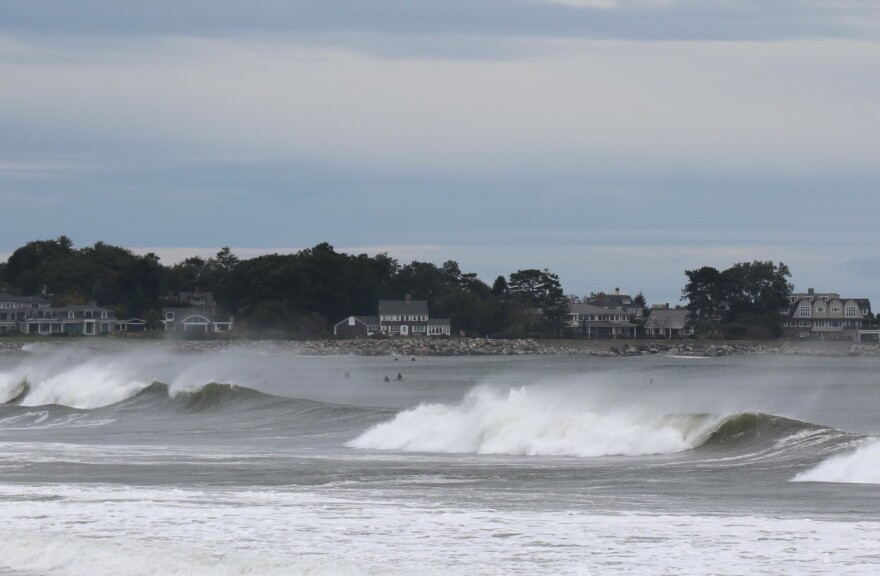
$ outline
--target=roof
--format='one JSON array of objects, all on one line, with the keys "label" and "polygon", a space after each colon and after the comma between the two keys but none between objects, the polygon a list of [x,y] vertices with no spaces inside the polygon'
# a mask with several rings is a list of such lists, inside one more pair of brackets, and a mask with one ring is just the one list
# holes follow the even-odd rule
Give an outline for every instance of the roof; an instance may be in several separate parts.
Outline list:
[{"label": "roof", "polygon": [[601,314],[607,314],[615,310],[598,306],[593,304],[583,303],[571,303],[569,306],[569,312],[571,313],[596,315]]},{"label": "roof", "polygon": [[333,327],[339,326],[343,324],[348,322],[349,318],[353,318],[357,321],[368,326],[377,326],[380,324],[379,317],[375,316],[349,316],[338,322]]},{"label": "roof", "polygon": [[450,325],[451,323],[450,319],[429,319],[428,321],[428,325]]},{"label": "roof", "polygon": [[635,303],[629,295],[621,294],[601,294],[591,300],[587,303],[603,308],[615,308],[638,309],[642,308],[639,304]]},{"label": "roof", "polygon": [[0,302],[9,302],[21,304],[49,304],[49,300],[40,296],[22,296],[9,294],[3,291],[0,295]]},{"label": "roof", "polygon": [[397,315],[412,314],[425,315],[429,315],[427,300],[413,300],[409,301],[403,300],[379,300],[379,316],[392,314]]},{"label": "roof", "polygon": [[166,314],[170,312],[174,313],[174,317],[173,321],[181,321],[187,318],[195,316],[200,316],[205,318],[212,322],[228,322],[229,319],[215,313],[210,312],[206,312],[202,309],[198,308],[162,308],[162,317],[163,321],[167,321]]},{"label": "roof", "polygon": [[652,309],[646,324],[647,327],[668,328],[682,328],[687,324],[689,311],[683,308],[681,309]]}]

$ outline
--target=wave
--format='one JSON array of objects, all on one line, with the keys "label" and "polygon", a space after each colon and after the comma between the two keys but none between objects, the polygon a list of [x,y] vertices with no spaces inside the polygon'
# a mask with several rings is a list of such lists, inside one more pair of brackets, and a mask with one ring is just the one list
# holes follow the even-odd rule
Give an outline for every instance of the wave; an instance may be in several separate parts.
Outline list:
[{"label": "wave", "polygon": [[[375,425],[347,444],[353,448],[420,452],[583,457],[666,455],[697,449],[708,451],[753,451],[769,447],[782,447],[791,450],[795,445],[834,441],[837,431],[805,422],[759,413],[742,413],[730,415],[696,414],[650,415],[640,411],[621,409],[600,411],[559,394],[521,388],[504,391],[487,387],[480,387],[469,392],[460,404],[425,404],[399,413],[391,420]],[[800,440],[786,442],[796,436]]]},{"label": "wave", "polygon": [[812,469],[801,473],[794,477],[793,481],[804,482],[857,483],[874,484],[880,484],[880,440],[874,439],[872,443],[858,447],[855,451],[830,457]]}]

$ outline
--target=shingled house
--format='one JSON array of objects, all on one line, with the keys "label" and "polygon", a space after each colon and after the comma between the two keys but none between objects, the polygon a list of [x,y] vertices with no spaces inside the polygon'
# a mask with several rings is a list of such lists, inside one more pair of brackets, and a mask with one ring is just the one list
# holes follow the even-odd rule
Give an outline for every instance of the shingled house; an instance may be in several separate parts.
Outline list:
[{"label": "shingled house", "polygon": [[22,332],[21,324],[25,319],[27,315],[32,313],[36,310],[48,309],[50,306],[50,301],[44,297],[38,296],[21,296],[8,294],[5,289],[0,294],[0,333],[15,332]]},{"label": "shingled house", "polygon": [[335,324],[333,328],[334,335],[352,337],[370,336],[377,333],[392,336],[449,336],[451,332],[451,325],[449,319],[434,319],[430,317],[428,304],[426,300],[413,300],[410,295],[406,295],[404,300],[380,300],[378,306],[378,316],[351,316]]},{"label": "shingled house", "polygon": [[644,327],[646,336],[657,338],[681,338],[687,336],[693,335],[693,329],[688,326],[688,319],[689,311],[685,308],[671,308],[667,304],[662,306],[653,307],[646,322]]},{"label": "shingled house", "polygon": [[812,288],[806,293],[796,293],[791,295],[789,308],[783,312],[782,327],[786,337],[802,339],[835,340],[859,340],[859,330],[867,326],[867,319],[871,317],[871,309],[870,300],[863,298],[841,298],[838,293],[817,293]]},{"label": "shingled house", "polygon": [[234,321],[232,315],[223,315],[216,312],[216,305],[211,292],[201,292],[197,289],[193,292],[180,292],[175,299],[188,305],[184,307],[170,307],[162,309],[162,323],[166,331],[180,331],[190,333],[213,333],[228,332],[232,330]]}]

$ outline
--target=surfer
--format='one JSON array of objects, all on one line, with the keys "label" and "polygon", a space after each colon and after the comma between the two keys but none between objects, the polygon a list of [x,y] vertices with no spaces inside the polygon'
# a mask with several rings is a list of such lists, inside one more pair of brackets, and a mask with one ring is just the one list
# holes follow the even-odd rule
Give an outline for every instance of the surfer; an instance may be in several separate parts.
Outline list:
[{"label": "surfer", "polygon": [[398,381],[402,381],[403,379],[402,373],[398,373],[396,380]]},{"label": "surfer", "polygon": [[384,380],[384,382],[390,382],[390,379],[388,375],[385,375]]}]

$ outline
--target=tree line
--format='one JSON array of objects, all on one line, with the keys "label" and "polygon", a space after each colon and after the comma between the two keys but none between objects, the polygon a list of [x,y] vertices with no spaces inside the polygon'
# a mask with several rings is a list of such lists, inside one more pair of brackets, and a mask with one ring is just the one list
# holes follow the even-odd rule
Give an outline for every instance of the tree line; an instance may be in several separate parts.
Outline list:
[{"label": "tree line", "polygon": [[[565,295],[558,276],[546,269],[523,269],[496,278],[491,286],[450,260],[440,265],[417,261],[404,265],[384,252],[374,256],[339,253],[328,242],[291,254],[271,254],[241,260],[225,246],[212,258],[191,257],[170,266],[163,265],[156,254],[137,255],[127,249],[101,242],[77,249],[66,235],[56,239],[32,241],[17,249],[0,268],[0,287],[21,295],[50,294],[54,307],[93,301],[114,311],[118,318],[142,318],[151,327],[161,327],[161,308],[187,305],[175,300],[178,292],[210,291],[221,308],[235,316],[237,328],[249,336],[303,338],[326,336],[334,324],[350,315],[375,316],[379,299],[401,299],[406,293],[429,302],[432,317],[449,318],[455,331],[498,337],[556,337],[568,335],[567,317],[570,303],[592,299]],[[757,261],[737,264],[725,270],[708,267],[685,271],[687,282],[681,293],[696,334],[709,337],[771,337],[780,335],[780,311],[787,309],[792,288],[788,266],[770,261]],[[647,309],[643,294],[637,295],[636,301]]]},{"label": "tree line", "polygon": [[333,324],[350,315],[375,316],[379,299],[401,299],[405,293],[429,301],[432,317],[450,318],[453,328],[471,334],[503,336],[562,336],[569,303],[557,276],[548,270],[520,270],[497,278],[491,287],[472,273],[462,272],[457,262],[451,260],[439,265],[416,261],[404,265],[385,253],[352,255],[338,252],[326,242],[293,254],[273,254],[240,260],[225,246],[212,258],[191,257],[170,266],[163,265],[156,254],[137,255],[127,249],[101,242],[77,249],[65,235],[56,239],[32,241],[14,251],[5,263],[0,265],[0,286],[16,294],[50,294],[53,306],[84,304],[91,300],[114,311],[118,318],[142,318],[151,327],[160,327],[162,307],[186,306],[175,298],[181,292],[211,292],[220,307],[235,316],[237,327],[249,335],[306,338],[328,335]]}]

